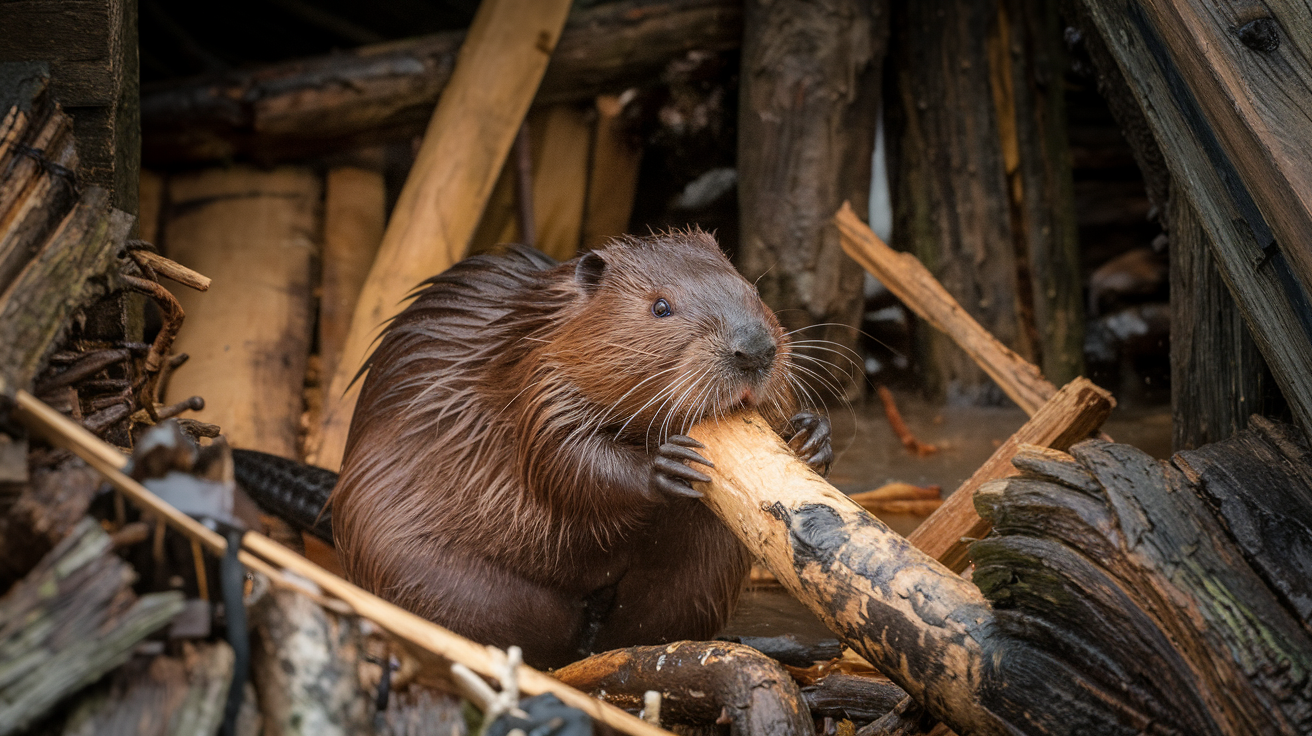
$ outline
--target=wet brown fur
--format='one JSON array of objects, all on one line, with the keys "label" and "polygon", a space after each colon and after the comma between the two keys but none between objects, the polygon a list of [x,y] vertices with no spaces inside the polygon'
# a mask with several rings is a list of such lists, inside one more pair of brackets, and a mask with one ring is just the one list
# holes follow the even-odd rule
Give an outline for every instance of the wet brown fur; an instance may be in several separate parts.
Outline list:
[{"label": "wet brown fur", "polygon": [[[746,399],[781,427],[794,408],[786,340],[775,318],[705,233],[692,230],[613,242],[580,269],[578,259],[560,264],[526,247],[466,260],[430,282],[389,326],[373,357],[352,424],[341,477],[332,498],[336,544],[350,579],[384,597],[475,640],[500,646],[521,645],[532,665],[559,666],[589,651],[713,635],[734,607],[749,564],[747,553],[703,504],[693,499],[654,497],[648,490],[651,454],[669,434],[682,433],[698,420],[740,408]],[[779,346],[774,366],[755,385],[724,370],[727,330],[753,319],[764,325]],[[663,296],[675,313],[657,320],[650,305]]]}]

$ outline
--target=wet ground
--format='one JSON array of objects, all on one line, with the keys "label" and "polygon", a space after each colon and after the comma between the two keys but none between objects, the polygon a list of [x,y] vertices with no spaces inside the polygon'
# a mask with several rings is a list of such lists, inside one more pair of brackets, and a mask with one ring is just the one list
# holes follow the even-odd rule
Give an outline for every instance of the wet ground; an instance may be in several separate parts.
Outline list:
[{"label": "wet ground", "polygon": [[[907,425],[918,439],[941,448],[934,454],[919,458],[905,451],[893,432],[877,399],[846,409],[831,410],[836,460],[828,480],[846,493],[870,490],[892,481],[941,486],[946,498],[986,460],[998,446],[1024,423],[1027,417],[1019,408],[949,407],[929,403],[912,394],[897,393],[897,404]],[[806,640],[833,638],[820,622],[781,588],[748,590],[724,633],[733,635],[772,636],[793,633]],[[1130,444],[1161,460],[1170,456],[1171,432],[1169,407],[1116,409],[1103,428],[1115,441]],[[881,517],[895,531],[907,535],[922,520],[918,517],[894,515]]]}]

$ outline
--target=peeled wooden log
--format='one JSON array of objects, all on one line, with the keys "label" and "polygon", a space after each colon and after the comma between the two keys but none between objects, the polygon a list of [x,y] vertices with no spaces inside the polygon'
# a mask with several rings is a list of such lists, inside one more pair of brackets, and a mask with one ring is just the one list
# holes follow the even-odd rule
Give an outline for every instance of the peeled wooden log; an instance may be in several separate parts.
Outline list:
[{"label": "peeled wooden log", "polygon": [[112,553],[110,538],[91,517],[86,517],[22,580],[0,599],[0,736],[15,733],[44,715],[63,699],[126,661],[140,641],[167,623],[184,605],[179,592],[150,594],[137,599],[130,590],[135,575],[129,566]]},{"label": "peeled wooden log", "polygon": [[[142,96],[143,157],[148,164],[157,165],[241,158],[269,161],[306,157],[371,142],[420,135],[452,73],[465,33],[459,31],[360,48],[323,57],[281,63],[251,71],[148,88]],[[537,94],[538,103],[588,100],[601,93],[616,93],[657,80],[666,65],[693,50],[721,51],[737,48],[742,39],[741,3],[724,0],[630,0],[579,10],[565,27]]]},{"label": "peeled wooden log", "polygon": [[645,692],[651,690],[661,692],[661,723],[694,725],[728,722],[734,736],[794,735],[813,732],[812,718],[794,680],[781,665],[750,647],[726,642],[682,642],[661,646],[639,646],[597,654],[555,671],[553,675],[563,682],[632,711],[641,709]]}]

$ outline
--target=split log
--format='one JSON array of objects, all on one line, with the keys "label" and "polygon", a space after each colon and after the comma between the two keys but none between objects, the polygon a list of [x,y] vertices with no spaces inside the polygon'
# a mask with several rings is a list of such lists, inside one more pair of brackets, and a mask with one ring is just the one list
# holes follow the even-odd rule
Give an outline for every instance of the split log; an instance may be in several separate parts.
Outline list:
[{"label": "split log", "polygon": [[[1307,175],[1292,170],[1302,165],[1302,154],[1290,159],[1292,142],[1309,126],[1308,112],[1290,101],[1307,90],[1309,59],[1297,34],[1280,29],[1306,27],[1307,9],[1284,4],[1259,17],[1249,17],[1230,2],[1205,10],[1200,5],[1134,1],[1128,5],[1086,0],[1081,3],[1121,70],[1156,137],[1177,188],[1189,200],[1202,225],[1217,266],[1297,420],[1306,431],[1312,430],[1312,322],[1304,244],[1307,232],[1291,225],[1308,217]],[[1265,37],[1270,48],[1245,47],[1241,34],[1255,44]],[[1203,48],[1215,49],[1212,60],[1199,56]],[[1255,152],[1253,143],[1270,147]]]},{"label": "split log", "polygon": [[320,376],[331,376],[335,371],[345,343],[355,305],[382,240],[387,218],[385,185],[381,173],[355,167],[342,167],[330,171],[327,176],[325,194],[322,281],[319,320],[319,336]]},{"label": "split log", "polygon": [[[284,63],[219,78],[202,78],[145,89],[142,108],[146,163],[154,165],[247,158],[266,162],[317,155],[372,142],[403,140],[422,133],[445,86],[449,83],[465,32],[454,32],[361,48],[329,56]],[[537,103],[577,102],[657,81],[667,64],[694,50],[723,51],[737,48],[741,40],[741,4],[727,0],[628,0],[579,10],[565,27],[537,94]]]},{"label": "split log", "polygon": [[962,572],[969,564],[968,543],[987,535],[989,523],[980,518],[973,506],[974,493],[985,482],[1015,474],[1012,461],[1021,446],[1028,445],[1064,450],[1095,433],[1110,414],[1115,402],[1109,393],[1080,377],[1058,392],[1024,425],[998,448],[990,458],[908,537],[909,542],[956,572]]},{"label": "split log", "polygon": [[581,248],[588,249],[600,247],[610,238],[627,233],[634,203],[643,149],[625,136],[622,116],[626,97],[622,95],[600,95],[595,102],[597,115],[588,180],[588,191]]},{"label": "split log", "polygon": [[308,597],[294,590],[270,590],[250,612],[259,643],[253,654],[252,673],[261,696],[260,703],[267,732],[279,734],[353,734],[367,732],[373,721],[369,696],[361,687],[359,676],[360,659],[363,653],[362,639],[357,621],[328,612]]},{"label": "split log", "polygon": [[184,369],[172,374],[168,390],[172,397],[201,395],[213,398],[198,418],[220,426],[233,444],[288,457],[296,457],[301,398],[312,323],[310,273],[317,232],[320,182],[308,169],[284,168],[266,172],[240,167],[172,176],[168,186],[176,214],[165,226],[165,241],[171,258],[215,279],[207,293],[182,292],[177,296],[189,324],[176,340],[174,348],[191,356]]},{"label": "split log", "polygon": [[913,254],[896,252],[881,241],[846,202],[834,218],[842,236],[842,245],[849,255],[883,284],[908,307],[937,330],[945,334],[963,350],[972,362],[982,368],[1013,401],[1031,416],[1056,393],[1056,388],[1046,380],[1038,368],[1001,342],[971,315]]},{"label": "split log", "polygon": [[144,638],[163,626],[184,607],[181,595],[175,592],[151,594],[137,599],[130,590],[135,577],[130,567],[113,554],[110,539],[92,518],[86,517],[21,581],[0,600],[0,706],[0,735],[13,734],[47,713],[66,696],[99,679],[102,675],[128,660],[134,647]]},{"label": "split log", "polygon": [[565,20],[570,3],[566,0],[544,0],[525,7],[510,0],[491,0],[481,3],[447,86],[433,115],[416,159],[394,209],[377,256],[358,301],[339,365],[326,386],[323,440],[314,463],[334,471],[339,467],[360,382],[355,380],[382,325],[397,312],[410,291],[422,281],[442,272],[464,256],[488,197],[535,94]]},{"label": "split log", "polygon": [[199,736],[214,736],[222,725],[226,695],[232,679],[233,652],[226,642],[185,644],[182,656],[137,657],[114,673],[106,687],[96,689],[79,703],[64,724],[62,736],[166,736],[170,734],[195,734]]},{"label": "split log", "polygon": [[833,377],[813,381],[827,393],[846,393],[848,378],[860,372],[859,367],[841,360],[832,369],[833,355],[808,348],[801,338],[827,341],[849,350],[855,346],[862,305],[862,277],[842,251],[829,215],[845,200],[857,202],[863,214],[869,193],[873,145],[884,57],[888,42],[889,3],[850,0],[821,4],[789,0],[749,0],[745,3],[737,159],[741,233],[737,259],[746,278],[756,284],[764,301],[774,310],[787,331],[810,328],[794,341],[795,353],[807,357],[816,375]]},{"label": "split log", "polygon": [[742,736],[807,734],[813,731],[811,716],[794,680],[781,665],[748,646],[723,642],[678,642],[667,645],[633,647],[597,654],[557,670],[552,674],[563,682],[632,711],[642,709],[644,693],[650,690],[661,692],[660,715],[663,724],[699,725],[729,722],[731,735]]}]

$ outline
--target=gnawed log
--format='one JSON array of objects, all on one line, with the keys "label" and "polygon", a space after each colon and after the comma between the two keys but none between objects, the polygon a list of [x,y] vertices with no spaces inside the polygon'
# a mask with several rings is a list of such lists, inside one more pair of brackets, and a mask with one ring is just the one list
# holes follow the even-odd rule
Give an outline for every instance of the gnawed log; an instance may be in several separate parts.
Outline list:
[{"label": "gnawed log", "polygon": [[[146,163],[154,165],[246,158],[265,162],[310,156],[370,142],[402,140],[421,133],[450,77],[465,33],[453,32],[366,47],[328,56],[290,62],[218,78],[201,78],[147,89],[141,101]],[[536,96],[539,103],[574,102],[653,83],[668,63],[694,50],[723,51],[739,47],[742,32],[741,3],[722,0],[630,0],[579,10],[566,25]]]},{"label": "gnawed log", "polygon": [[181,595],[173,592],[146,595],[137,600],[130,587],[135,577],[133,570],[112,553],[110,538],[91,517],[86,517],[22,580],[0,599],[0,735],[14,733],[50,711],[59,701],[126,661],[138,642],[168,622],[183,606]]},{"label": "gnawed log", "polygon": [[661,646],[632,647],[595,655],[555,671],[554,676],[567,684],[630,710],[640,710],[646,690],[660,691],[662,724],[706,724],[729,721],[731,734],[746,736],[777,734],[781,736],[810,733],[813,729],[810,715],[794,680],[781,665],[748,646],[723,642],[682,642]]}]

